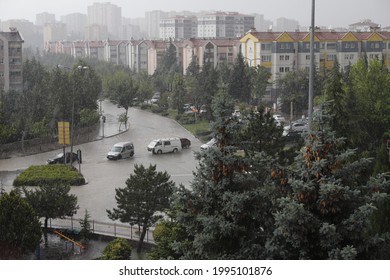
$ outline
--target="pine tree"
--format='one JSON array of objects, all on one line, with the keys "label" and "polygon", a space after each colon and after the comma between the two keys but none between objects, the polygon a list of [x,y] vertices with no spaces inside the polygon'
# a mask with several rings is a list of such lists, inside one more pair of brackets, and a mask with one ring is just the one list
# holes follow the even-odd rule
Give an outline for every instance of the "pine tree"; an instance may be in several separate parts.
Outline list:
[{"label": "pine tree", "polygon": [[389,233],[372,232],[372,219],[377,210],[377,205],[387,197],[390,189],[388,180],[382,175],[372,178],[367,173],[367,169],[370,164],[370,160],[363,158],[356,158],[355,150],[347,149],[344,139],[336,137],[334,132],[329,129],[329,122],[327,113],[322,111],[322,116],[317,116],[318,123],[312,123],[319,128],[309,134],[300,155],[297,157],[287,184],[291,189],[287,196],[279,200],[277,210],[274,214],[276,227],[272,237],[267,244],[268,257],[279,259],[368,259],[383,255],[383,248],[389,245]]},{"label": "pine tree", "polygon": [[251,92],[251,82],[247,64],[244,63],[243,55],[240,52],[237,57],[236,61],[233,67],[230,78],[231,81],[228,86],[228,91],[231,96],[235,99],[246,102],[250,102]]},{"label": "pine tree", "polygon": [[174,208],[177,225],[185,230],[187,237],[178,239],[174,247],[175,253],[186,259],[251,259],[265,257],[263,248],[267,238],[272,232],[273,218],[270,212],[272,208],[272,199],[275,195],[275,189],[271,181],[271,169],[272,159],[260,153],[250,158],[238,153],[238,147],[239,135],[243,124],[236,118],[232,117],[234,107],[232,98],[226,94],[219,94],[213,103],[213,110],[215,121],[212,125],[215,139],[217,139],[217,147],[207,150],[196,155],[199,160],[199,166],[190,190],[182,188],[179,192]]}]

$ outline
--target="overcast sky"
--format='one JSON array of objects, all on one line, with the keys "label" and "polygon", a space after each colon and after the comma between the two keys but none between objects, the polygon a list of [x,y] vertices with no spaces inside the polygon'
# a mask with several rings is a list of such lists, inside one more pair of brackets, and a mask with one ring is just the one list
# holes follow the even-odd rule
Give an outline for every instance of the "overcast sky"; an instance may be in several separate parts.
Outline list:
[{"label": "overcast sky", "polygon": [[[87,7],[96,2],[109,2],[122,8],[122,16],[130,18],[140,17],[144,17],[145,11],[157,10],[168,11],[181,11],[185,10],[197,12],[204,10],[236,11],[243,13],[254,13],[263,14],[266,19],[273,21],[280,17],[298,20],[301,26],[306,26],[310,25],[311,12],[311,6],[312,0],[135,0],[107,0],[105,1],[95,0],[0,0],[0,20],[3,21],[10,19],[27,19],[35,24],[35,15],[43,12],[54,13],[59,21],[61,16],[76,12],[87,14]],[[368,1],[346,0],[316,0],[316,9],[315,22],[317,26],[348,27],[349,24],[358,22],[364,19],[370,19],[383,27],[390,26],[390,0],[372,0]]]}]

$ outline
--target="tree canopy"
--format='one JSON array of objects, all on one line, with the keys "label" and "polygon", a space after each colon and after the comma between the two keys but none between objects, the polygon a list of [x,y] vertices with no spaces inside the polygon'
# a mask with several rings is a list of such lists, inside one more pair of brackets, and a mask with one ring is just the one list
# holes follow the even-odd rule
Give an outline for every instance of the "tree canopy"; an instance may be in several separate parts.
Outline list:
[{"label": "tree canopy", "polygon": [[165,172],[157,172],[156,165],[150,165],[147,169],[142,165],[135,165],[134,172],[126,181],[126,187],[122,188],[115,188],[116,194],[115,198],[117,202],[117,207],[112,210],[107,210],[108,217],[113,220],[119,220],[124,223],[128,223],[132,225],[139,225],[142,229],[140,236],[140,241],[137,248],[137,252],[141,252],[143,242],[147,229],[157,221],[162,218],[162,212],[168,209],[170,205],[171,197],[174,191],[175,185],[170,179],[170,176]]},{"label": "tree canopy", "polygon": [[41,225],[39,220],[35,213],[34,209],[15,191],[11,191],[10,193],[4,193],[0,195],[0,259],[16,259],[21,258],[23,253],[34,251],[39,244],[41,239]]}]

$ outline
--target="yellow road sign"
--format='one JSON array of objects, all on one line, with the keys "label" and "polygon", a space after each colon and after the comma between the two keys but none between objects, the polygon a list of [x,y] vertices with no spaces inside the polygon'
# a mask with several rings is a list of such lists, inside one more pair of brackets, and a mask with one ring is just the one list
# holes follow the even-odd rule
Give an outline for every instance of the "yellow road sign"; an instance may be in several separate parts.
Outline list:
[{"label": "yellow road sign", "polygon": [[65,145],[70,144],[70,137],[69,122],[58,122],[58,143],[61,145]]}]

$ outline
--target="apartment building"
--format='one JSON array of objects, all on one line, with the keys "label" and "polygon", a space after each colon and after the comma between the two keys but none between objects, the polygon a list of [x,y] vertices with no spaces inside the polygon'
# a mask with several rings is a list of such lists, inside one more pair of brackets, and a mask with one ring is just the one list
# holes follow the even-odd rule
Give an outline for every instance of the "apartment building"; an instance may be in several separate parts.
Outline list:
[{"label": "apartment building", "polygon": [[107,3],[94,3],[87,8],[88,13],[87,22],[87,26],[107,26],[108,37],[103,37],[95,38],[92,40],[103,40],[108,38],[113,39],[120,39],[122,36],[122,13],[121,8],[113,4],[105,2]]},{"label": "apartment building", "polygon": [[4,91],[7,92],[12,90],[16,91],[20,91],[23,89],[22,56],[22,46],[24,41],[21,35],[16,28],[10,28],[10,32],[0,32],[0,91]]},{"label": "apartment building", "polygon": [[87,24],[87,17],[85,14],[77,13],[73,13],[63,16],[61,16],[61,22],[66,23],[67,35],[70,40],[83,40],[85,37],[85,28]]},{"label": "apartment building", "polygon": [[[274,80],[279,76],[287,72],[297,69],[309,68],[310,62],[310,32],[258,32],[253,30],[241,38],[241,51],[248,64],[253,66],[260,65],[269,68]],[[383,59],[388,67],[390,66],[389,48],[390,38],[390,32],[333,32],[315,32],[315,40],[314,44],[315,58],[315,66],[322,68],[331,68],[337,59],[341,69],[345,69],[350,65],[356,63],[359,57],[367,55],[368,60],[376,58]]]},{"label": "apartment building", "polygon": [[[271,91],[276,93],[275,82],[279,77],[283,77],[287,72],[299,69],[309,69],[310,65],[310,32],[259,32],[252,30],[241,38],[241,50],[244,58],[250,66],[262,65],[268,69],[272,75],[270,81],[274,85]],[[315,32],[314,41],[314,62],[317,67],[321,69],[329,69],[334,66],[336,59],[343,70],[357,62],[358,59],[366,55],[369,61],[376,58],[383,60],[386,66],[390,69],[390,32]]]},{"label": "apartment building", "polygon": [[255,23],[255,17],[251,15],[246,15],[240,14],[236,12],[219,12],[215,13],[205,14],[198,17],[198,38],[235,38],[244,36],[247,31],[254,27]]},{"label": "apartment building", "polygon": [[160,39],[184,39],[193,38],[197,36],[197,17],[188,17],[178,16],[174,17],[160,20]]}]

